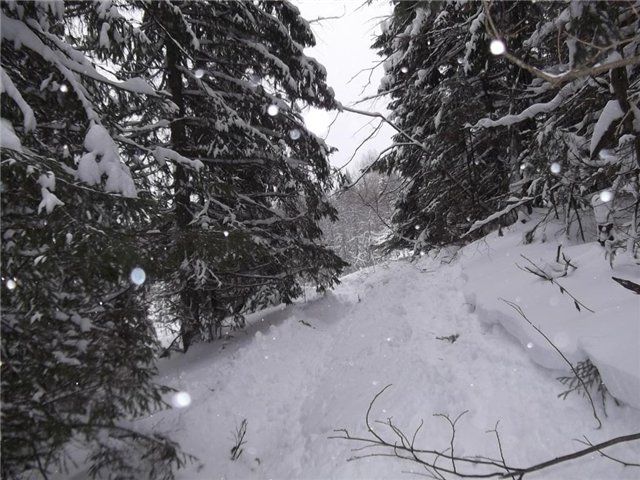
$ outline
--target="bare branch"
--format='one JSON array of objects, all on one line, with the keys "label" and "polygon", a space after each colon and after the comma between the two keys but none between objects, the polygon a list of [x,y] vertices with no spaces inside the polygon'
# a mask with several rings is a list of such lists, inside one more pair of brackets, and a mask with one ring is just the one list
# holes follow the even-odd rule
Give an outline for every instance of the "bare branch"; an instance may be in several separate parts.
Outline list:
[{"label": "bare branch", "polygon": [[[534,268],[526,267],[520,267],[517,263],[516,266],[522,270],[533,274],[557,286],[562,294],[566,294],[573,300],[578,312],[581,306],[592,313],[596,312],[588,307],[573,295],[553,277],[546,272],[527,257],[521,254],[520,256],[530,263]],[[565,256],[565,267],[573,266]],[[566,276],[567,271],[565,268],[565,272],[560,276]]]},{"label": "bare branch", "polygon": [[499,299],[515,310],[519,315],[543,337],[562,358],[569,366],[574,374],[580,381],[592,407],[592,413],[598,424],[598,429],[602,428],[602,423],[598,416],[593,400],[587,386],[579,375],[574,366],[562,352],[541,329],[533,324],[528,318],[520,306],[515,303],[502,298]]},{"label": "bare branch", "polygon": [[[552,74],[543,71],[527,63],[507,51],[501,55],[517,66],[527,71],[533,75],[544,80],[557,87],[563,84],[583,77],[594,76],[619,68],[640,63],[640,55],[637,55],[602,64],[571,69],[561,74]],[[483,0],[486,22],[485,26],[489,35],[496,39],[502,38],[502,36],[496,27],[490,11],[490,6],[491,2],[488,0]],[[599,51],[612,50],[621,42],[616,42],[616,44],[596,47]],[[625,39],[624,44],[631,39]]]},{"label": "bare branch", "polygon": [[[508,465],[505,459],[502,445],[498,432],[498,421],[493,431],[496,435],[501,459],[495,460],[482,457],[456,456],[452,450],[449,454],[435,450],[417,449],[414,445],[417,433],[423,425],[421,421],[412,438],[412,442],[407,442],[407,436],[395,425],[390,418],[385,422],[377,422],[388,425],[394,434],[401,439],[400,444],[386,440],[379,432],[374,432],[371,426],[370,413],[375,402],[391,385],[387,385],[384,389],[377,393],[369,405],[365,418],[365,422],[369,431],[373,438],[354,437],[345,429],[334,430],[342,435],[328,437],[334,439],[341,439],[365,444],[365,446],[352,451],[361,451],[366,448],[379,447],[388,449],[387,451],[351,456],[346,461],[353,461],[365,458],[378,457],[389,457],[411,462],[421,465],[428,474],[408,472],[441,480],[445,480],[449,476],[459,478],[490,479],[488,478],[522,480],[526,474],[541,470],[597,452],[602,454],[602,450],[618,444],[640,440],[640,433],[636,433],[612,438],[598,444],[592,444],[586,440],[589,447],[584,449],[560,456],[526,467],[517,467]],[[453,430],[465,411],[452,421],[446,414],[437,414],[448,420]],[[439,458],[449,459],[454,466],[453,469],[436,464]],[[639,465],[623,461],[603,455],[628,467],[638,467]],[[470,470],[460,469],[456,462],[468,466]],[[484,472],[476,470],[478,466],[484,467]],[[432,455],[431,460],[421,455]],[[451,442],[453,446],[453,437]]]}]

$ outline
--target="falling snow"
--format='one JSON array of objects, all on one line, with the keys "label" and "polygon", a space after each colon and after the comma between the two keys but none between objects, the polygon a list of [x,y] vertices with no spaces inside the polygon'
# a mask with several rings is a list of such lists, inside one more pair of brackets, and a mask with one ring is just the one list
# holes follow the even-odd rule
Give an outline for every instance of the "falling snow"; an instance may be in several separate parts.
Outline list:
[{"label": "falling snow", "polygon": [[602,200],[604,202],[610,202],[613,198],[613,193],[609,190],[604,190],[599,194],[600,200]]},{"label": "falling snow", "polygon": [[141,268],[137,267],[132,270],[130,274],[130,278],[131,282],[138,286],[142,285],[145,281],[146,279],[146,275],[145,271]]},{"label": "falling snow", "polygon": [[171,401],[172,405],[176,408],[184,408],[188,407],[191,403],[191,397],[189,393],[182,391],[172,394]]},{"label": "falling snow", "polygon": [[301,135],[301,133],[299,129],[293,129],[289,131],[289,136],[292,140],[296,140],[300,139]]},{"label": "falling snow", "polygon": [[501,40],[499,39],[495,39],[490,42],[490,46],[489,46],[491,54],[498,56],[498,55],[502,55],[506,52],[506,48],[505,43]]}]

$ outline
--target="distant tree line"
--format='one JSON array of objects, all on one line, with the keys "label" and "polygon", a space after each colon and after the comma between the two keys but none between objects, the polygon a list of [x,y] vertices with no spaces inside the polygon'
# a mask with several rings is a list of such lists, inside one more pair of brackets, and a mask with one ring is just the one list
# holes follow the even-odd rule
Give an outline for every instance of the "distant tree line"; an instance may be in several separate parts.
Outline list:
[{"label": "distant tree line", "polygon": [[[402,186],[397,175],[388,176],[371,170],[356,182],[352,174],[347,171],[342,176],[342,187],[335,190],[330,197],[330,201],[337,211],[339,218],[335,221],[324,220],[321,225],[327,245],[349,264],[344,272],[352,272],[367,267],[373,266],[389,258],[391,253],[384,250],[384,240],[392,231],[391,220],[394,205]],[[366,170],[377,156],[374,152],[370,152],[361,159],[362,166],[353,170],[358,171]]]}]

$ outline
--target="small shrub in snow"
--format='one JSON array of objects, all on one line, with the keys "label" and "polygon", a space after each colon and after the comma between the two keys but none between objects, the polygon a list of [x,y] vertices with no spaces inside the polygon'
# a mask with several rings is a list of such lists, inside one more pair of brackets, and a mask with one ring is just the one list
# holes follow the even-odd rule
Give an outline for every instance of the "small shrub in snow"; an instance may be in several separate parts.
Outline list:
[{"label": "small shrub in snow", "polygon": [[619,401],[611,395],[603,382],[599,371],[595,365],[588,359],[578,363],[575,366],[576,375],[568,376],[558,377],[558,381],[569,388],[557,396],[565,400],[569,394],[573,392],[581,393],[584,396],[586,396],[585,387],[591,389],[595,389],[600,396],[603,409],[606,416],[606,403],[607,397],[612,398],[616,405],[620,405]]},{"label": "small shrub in snow", "polygon": [[234,445],[231,449],[231,460],[235,461],[240,457],[243,452],[242,445],[246,444],[245,437],[247,430],[247,420],[245,417],[242,421],[240,425],[236,430],[234,434],[235,441]]}]

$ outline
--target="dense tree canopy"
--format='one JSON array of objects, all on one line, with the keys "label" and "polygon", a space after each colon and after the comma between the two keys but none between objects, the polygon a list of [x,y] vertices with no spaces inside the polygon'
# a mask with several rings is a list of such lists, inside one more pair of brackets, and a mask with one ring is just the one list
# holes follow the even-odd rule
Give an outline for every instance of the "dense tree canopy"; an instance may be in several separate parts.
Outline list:
[{"label": "dense tree canopy", "polygon": [[24,2],[2,2],[2,353],[2,476],[13,477],[30,468],[46,473],[65,466],[65,445],[73,439],[83,443],[93,470],[120,478],[167,478],[187,459],[169,439],[128,427],[125,421],[163,407],[167,389],[154,383],[155,362],[159,349],[150,311],[181,326],[179,341],[185,349],[194,341],[219,336],[224,325],[241,325],[243,313],[300,296],[305,283],[324,288],[335,282],[344,262],[321,244],[320,219],[336,217],[324,194],[331,185],[327,146],[305,128],[301,114],[302,106],[335,107],[324,69],[302,51],[315,40],[296,8],[287,2]]},{"label": "dense tree canopy", "polygon": [[[564,213],[569,231],[574,221],[590,214],[593,196],[605,189],[612,192],[611,210],[619,211],[627,221],[638,202],[638,140],[640,113],[637,109],[639,36],[638,2],[396,2],[394,12],[374,45],[385,58],[386,75],[380,90],[391,94],[392,121],[404,131],[393,138],[396,146],[377,162],[378,170],[398,172],[408,185],[396,206],[396,234],[388,240],[391,247],[415,243],[425,247],[456,241],[469,231],[481,232],[484,225],[506,221],[519,205],[549,205]],[[493,39],[506,46],[507,55],[491,55],[489,46]],[[637,243],[637,217],[631,226]]]}]

